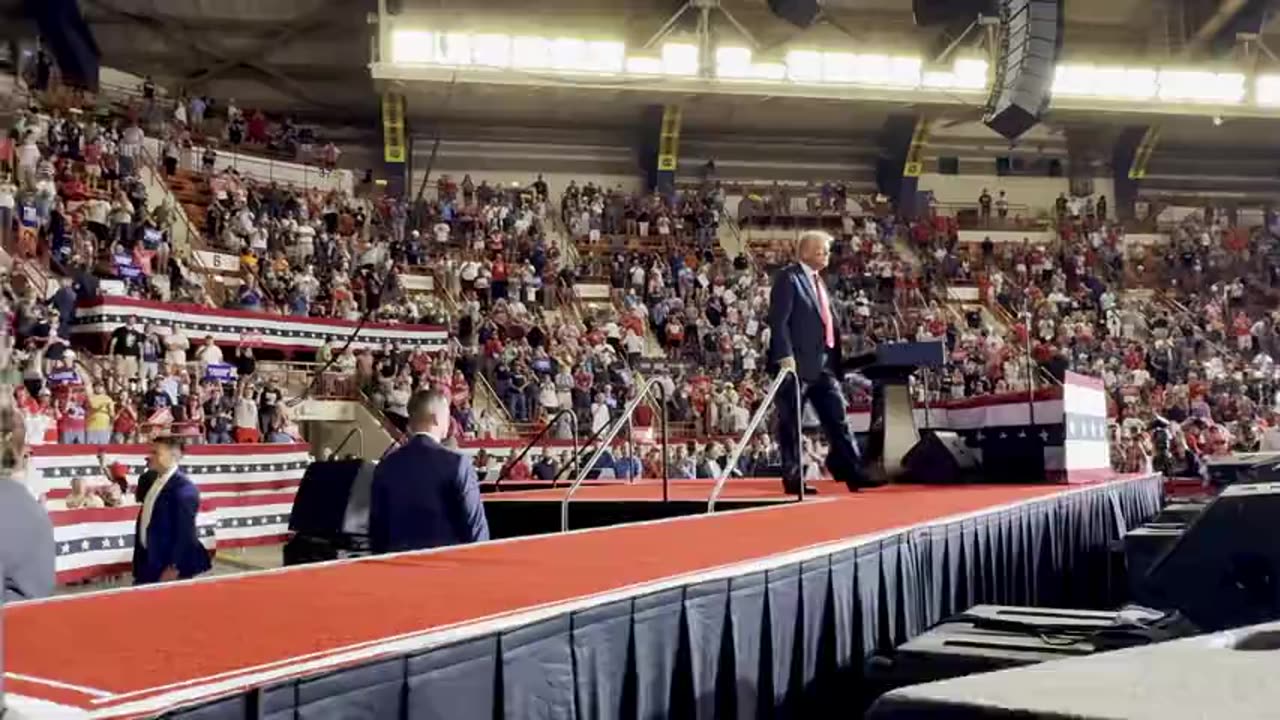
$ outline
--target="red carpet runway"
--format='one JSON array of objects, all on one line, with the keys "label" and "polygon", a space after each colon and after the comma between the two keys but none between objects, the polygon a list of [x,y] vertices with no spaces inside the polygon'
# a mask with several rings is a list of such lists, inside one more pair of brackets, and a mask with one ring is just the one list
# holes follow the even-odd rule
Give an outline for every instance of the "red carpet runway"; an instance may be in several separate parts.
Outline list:
[{"label": "red carpet runway", "polygon": [[[121,718],[147,716],[280,680],[432,647],[523,624],[605,600],[622,591],[655,589],[707,572],[747,572],[751,565],[795,551],[967,514],[977,514],[1030,499],[1079,491],[1061,486],[897,486],[851,494],[832,490],[804,503],[382,557],[193,582],[154,589],[112,591],[12,605],[6,609],[3,628],[5,687],[11,705],[37,716]],[[652,496],[655,487],[640,485],[584,488],[579,498]],[[707,487],[689,482],[679,489],[705,499]],[[733,496],[752,491],[749,486],[735,485]],[[778,493],[776,482],[760,493]]]}]

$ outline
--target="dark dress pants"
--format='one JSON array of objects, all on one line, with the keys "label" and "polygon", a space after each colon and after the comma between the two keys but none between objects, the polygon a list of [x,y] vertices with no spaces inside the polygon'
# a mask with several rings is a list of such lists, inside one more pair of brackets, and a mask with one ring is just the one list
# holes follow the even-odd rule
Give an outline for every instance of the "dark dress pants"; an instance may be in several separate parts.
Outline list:
[{"label": "dark dress pants", "polygon": [[[865,485],[866,479],[862,470],[862,458],[848,425],[847,405],[836,376],[829,370],[823,372],[817,379],[801,383],[802,396],[814,409],[830,448],[825,465],[836,480],[844,482],[852,489]],[[776,439],[782,460],[783,482],[786,493],[797,493],[802,479],[798,430],[801,418],[797,417],[795,379],[793,375],[781,386],[774,402],[778,415]]]}]

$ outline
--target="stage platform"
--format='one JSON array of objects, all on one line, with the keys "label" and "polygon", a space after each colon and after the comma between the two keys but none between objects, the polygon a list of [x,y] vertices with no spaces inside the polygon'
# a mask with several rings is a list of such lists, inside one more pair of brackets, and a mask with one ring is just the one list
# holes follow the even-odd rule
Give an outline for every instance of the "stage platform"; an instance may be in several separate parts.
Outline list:
[{"label": "stage platform", "polygon": [[976,602],[1084,606],[1104,604],[1105,547],[1159,510],[1161,479],[1153,476],[1120,478],[1093,486],[1009,486],[893,487],[769,507],[189,582],[156,588],[105,592],[10,605],[4,615],[5,691],[20,717],[146,718],[163,713],[186,720],[422,718],[457,720],[505,718],[756,717],[770,707],[801,713],[814,698],[841,698],[857,690],[856,676],[870,652],[906,639],[942,617]]},{"label": "stage platform", "polygon": [[[618,480],[602,480],[583,485],[574,495],[569,506],[569,529],[597,528],[634,522],[651,521],[706,513],[714,481],[691,479],[669,480],[665,495],[662,480],[639,479],[633,482]],[[501,492],[485,493],[483,497],[492,537],[508,538],[556,532],[561,529],[561,506],[569,487],[563,482],[553,489],[549,483],[522,483],[519,489],[509,489],[504,481]],[[780,478],[733,478],[727,481],[716,507],[717,512],[773,506],[800,501],[798,496],[784,492]],[[808,483],[818,492],[809,501],[832,500],[852,494],[845,484],[831,481],[817,481]]]}]

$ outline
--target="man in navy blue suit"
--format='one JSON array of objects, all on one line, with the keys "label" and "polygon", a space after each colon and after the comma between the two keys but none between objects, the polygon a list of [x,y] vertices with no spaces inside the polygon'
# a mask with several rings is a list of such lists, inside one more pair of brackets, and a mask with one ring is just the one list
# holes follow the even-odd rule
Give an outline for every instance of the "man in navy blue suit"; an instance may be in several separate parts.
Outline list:
[{"label": "man in navy blue suit", "polygon": [[[771,331],[767,367],[772,374],[786,368],[794,370],[801,384],[803,398],[813,407],[830,448],[826,463],[834,478],[846,482],[852,490],[866,484],[859,451],[847,424],[846,402],[840,387],[842,364],[840,337],[827,290],[820,273],[828,266],[832,237],[822,231],[805,231],[798,239],[798,262],[782,268],[775,276],[771,292],[768,322]],[[801,449],[798,444],[798,423],[794,379],[789,379],[781,387],[775,401],[778,413],[777,440],[782,461],[784,488],[790,493],[798,492],[802,480]]]},{"label": "man in navy blue suit", "polygon": [[370,545],[374,553],[414,550],[489,540],[489,531],[480,495],[477,474],[469,457],[442,446],[450,421],[449,400],[437,388],[415,392],[408,404],[409,441],[385,457],[376,467],[371,492],[369,523]]},{"label": "man in navy blue suit", "polygon": [[140,486],[141,506],[137,522],[133,558],[134,584],[148,584],[190,578],[208,571],[211,566],[209,555],[199,540],[196,520],[200,502],[199,488],[179,469],[182,455],[181,439],[176,438],[158,438],[153,444],[148,460],[150,481],[145,489]]}]

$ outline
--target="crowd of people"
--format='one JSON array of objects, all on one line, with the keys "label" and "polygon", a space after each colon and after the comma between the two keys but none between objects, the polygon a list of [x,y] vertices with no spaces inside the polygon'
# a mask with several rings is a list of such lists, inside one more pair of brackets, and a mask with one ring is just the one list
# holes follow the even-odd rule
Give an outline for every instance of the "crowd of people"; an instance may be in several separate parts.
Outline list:
[{"label": "crowd of people", "polygon": [[[918,389],[936,401],[1021,390],[1073,370],[1103,377],[1114,394],[1116,465],[1127,467],[1259,445],[1274,422],[1276,317],[1269,311],[1280,269],[1271,228],[1241,228],[1228,212],[1209,207],[1178,219],[1161,245],[1130,242],[1102,196],[1057,199],[1035,241],[961,244],[957,219],[931,205],[918,218],[902,219],[834,182],[804,188],[804,209],[785,185],[730,189],[710,174],[700,185],[662,196],[574,181],[553,197],[542,175],[523,186],[440,175],[434,198],[366,200],[340,193],[256,182],[218,164],[212,149],[199,168],[208,202],[201,229],[207,246],[239,256],[242,282],[223,299],[226,306],[279,314],[447,326],[453,339],[441,356],[390,348],[336,358],[334,366],[354,373],[395,423],[409,394],[428,385],[449,389],[459,433],[492,436],[503,420],[538,424],[558,418],[554,436],[566,437],[574,420],[585,433],[598,432],[629,403],[645,370],[671,375],[664,400],[670,420],[716,436],[741,433],[765,386],[769,271],[786,259],[786,250],[726,257],[719,237],[738,230],[725,205],[738,194],[737,225],[800,212],[820,217],[838,241],[827,281],[849,353],[895,338],[943,339],[949,363]],[[12,288],[25,406],[43,437],[90,442],[103,439],[103,396],[111,398],[110,438],[143,432],[163,408],[210,443],[224,438],[211,383],[195,354],[178,364],[162,361],[169,335],[157,328],[138,330],[139,371],[132,375],[113,365],[70,392],[63,376],[82,372],[69,338],[76,305],[110,279],[134,297],[213,304],[212,292],[172,248],[171,228],[182,208],[149,205],[137,171],[148,160],[138,120],[71,111],[21,113],[9,135],[15,152],[0,181],[0,237],[19,259],[46,255],[65,279],[49,303],[32,284]],[[203,126],[213,104],[208,98],[183,98],[175,107],[160,156],[167,161]],[[983,189],[976,200],[979,219],[997,225],[1010,219],[1006,191]],[[261,141],[250,117],[227,108],[226,132]],[[503,406],[478,413],[471,407],[482,378]],[[581,300],[574,289],[588,282],[608,288],[607,302]],[[978,299],[958,304],[947,290],[959,286],[978,288]],[[280,432],[257,413],[258,438],[280,437]],[[244,382],[220,391],[230,406],[241,402]],[[431,276],[433,291],[403,282],[412,273]],[[249,429],[248,412],[238,426],[232,410],[226,437]],[[255,403],[274,391],[253,381]],[[860,388],[850,387],[853,402],[865,401]]]},{"label": "crowd of people", "polygon": [[301,442],[301,436],[278,378],[258,371],[253,347],[241,346],[228,358],[211,337],[192,338],[176,327],[145,326],[134,317],[111,333],[107,353],[100,357],[70,348],[64,338],[53,335],[43,344],[33,335],[13,356],[22,373],[22,383],[16,390],[16,406],[21,410],[29,442],[34,445],[47,443],[100,445],[143,442],[155,437],[177,435],[196,443]]}]

